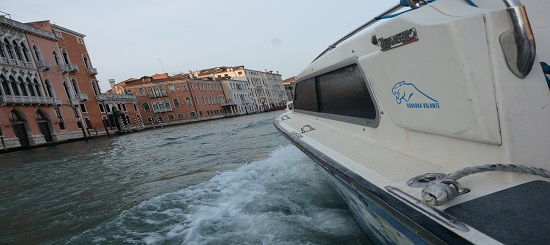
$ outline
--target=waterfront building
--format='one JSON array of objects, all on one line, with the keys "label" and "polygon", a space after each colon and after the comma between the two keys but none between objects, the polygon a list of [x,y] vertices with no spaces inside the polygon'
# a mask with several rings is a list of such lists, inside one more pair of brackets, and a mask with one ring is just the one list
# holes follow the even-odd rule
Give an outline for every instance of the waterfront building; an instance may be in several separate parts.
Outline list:
[{"label": "waterfront building", "polygon": [[58,39],[53,33],[0,16],[0,132],[0,137],[2,141],[1,149],[13,148],[21,146],[31,146],[45,143],[62,141],[82,137],[82,131],[77,128],[77,119],[80,115],[74,101],[65,93],[68,88],[63,86],[68,77],[55,66],[55,55],[61,53],[57,43]]},{"label": "waterfront building", "polygon": [[294,76],[287,79],[283,80],[283,84],[287,93],[287,97],[289,98],[289,101],[293,100],[293,92],[294,90],[297,77],[295,76]]},{"label": "waterfront building", "polygon": [[196,77],[202,78],[223,79],[221,78],[246,81],[251,92],[254,105],[254,112],[261,112],[276,109],[285,106],[288,99],[282,83],[282,79],[280,74],[269,71],[264,72],[248,69],[243,66],[236,66],[232,67],[223,66],[214,68],[204,69],[199,71],[191,72]]},{"label": "waterfront building", "polygon": [[171,76],[164,74],[156,74],[152,76],[145,76],[138,79],[132,78],[112,86],[114,91],[122,91],[127,94],[132,94],[137,97],[138,107],[146,125],[155,126],[162,124],[174,124],[183,123],[189,121],[204,120],[222,117],[227,111],[221,106],[225,101],[225,97],[220,82],[209,79],[191,79],[188,74],[182,74]]},{"label": "waterfront building", "polygon": [[67,94],[72,104],[78,107],[79,118],[78,123],[79,127],[84,127],[89,134],[91,129],[103,128],[102,117],[98,103],[97,97],[101,94],[95,75],[98,74],[97,69],[93,67],[90,55],[88,53],[84,40],[85,35],[61,26],[52,24],[48,20],[29,23],[29,25],[45,30],[54,34],[57,39],[57,43],[59,47],[59,53],[55,53],[55,63],[59,72],[68,76],[63,83]]},{"label": "waterfront building", "polygon": [[226,108],[227,113],[230,115],[238,115],[249,114],[254,112],[254,104],[252,98],[252,94],[250,90],[246,81],[229,79],[222,79],[220,82],[222,86],[226,100],[226,102],[221,104]]}]

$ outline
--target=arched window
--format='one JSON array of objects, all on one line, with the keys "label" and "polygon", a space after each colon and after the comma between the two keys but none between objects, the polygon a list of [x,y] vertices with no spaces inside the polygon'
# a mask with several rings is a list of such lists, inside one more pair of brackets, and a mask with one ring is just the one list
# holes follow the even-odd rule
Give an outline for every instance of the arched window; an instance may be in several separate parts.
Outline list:
[{"label": "arched window", "polygon": [[70,60],[68,54],[66,50],[62,50],[62,56],[65,63],[66,64],[70,64]]},{"label": "arched window", "polygon": [[26,121],[24,117],[16,110],[12,110],[9,114],[9,119],[12,123],[19,122],[24,122]]},{"label": "arched window", "polygon": [[35,87],[32,81],[28,78],[26,80],[26,86],[28,89],[28,93],[29,91],[30,96],[36,96],[35,91]]},{"label": "arched window", "polygon": [[139,91],[138,89],[140,96],[146,96],[145,91],[143,88],[139,88]]},{"label": "arched window", "polygon": [[134,95],[133,91],[132,90],[128,90],[125,92],[129,95]]},{"label": "arched window", "polygon": [[154,111],[158,111],[159,108],[158,103],[159,102],[156,101],[152,102],[152,106]]},{"label": "arched window", "polygon": [[0,81],[2,90],[0,92],[2,92],[2,95],[11,95],[10,89],[9,88],[7,79],[3,76],[0,76]]},{"label": "arched window", "polygon": [[150,112],[150,109],[149,104],[145,102],[145,103],[142,104],[142,106],[144,109],[144,110],[148,112],[149,110]]},{"label": "arched window", "polygon": [[53,88],[50,82],[48,81],[50,80],[45,80],[46,88],[46,92],[48,97],[55,97],[55,95],[53,91]]},{"label": "arched window", "polygon": [[56,65],[60,65],[61,64],[60,61],[59,56],[56,51],[53,51],[54,61],[55,59]]},{"label": "arched window", "polygon": [[92,66],[90,66],[88,57],[85,55],[83,55],[83,58],[86,69],[88,69]]},{"label": "arched window", "polygon": [[36,78],[35,78],[32,83],[32,86],[33,88],[36,92],[36,96],[45,97],[44,93],[43,95],[43,90],[42,90],[40,85]]},{"label": "arched window", "polygon": [[43,59],[42,53],[41,52],[39,48],[35,45],[33,45],[33,49],[36,57],[38,61],[42,61]]},{"label": "arched window", "polygon": [[5,42],[7,51],[10,59],[15,59],[14,52],[13,54],[12,44],[11,46],[7,38],[4,39]]},{"label": "arched window", "polygon": [[68,84],[65,82],[64,81],[63,85],[68,99],[73,99],[71,92],[70,94],[70,89]]},{"label": "arched window", "polygon": [[26,83],[22,80],[23,79],[19,77],[18,79],[19,83],[18,83],[20,87],[22,95],[24,96],[28,96],[27,89],[28,88]]},{"label": "arched window", "polygon": [[16,55],[16,57],[19,59],[17,60],[24,61],[22,56],[20,47],[19,47],[15,41],[14,39],[13,43],[13,47],[15,51]]},{"label": "arched window", "polygon": [[97,83],[97,81],[92,81],[92,85],[93,89],[95,95],[97,96],[101,94],[101,91]]},{"label": "arched window", "polygon": [[3,58],[7,58],[6,55],[5,50],[7,49],[4,47],[4,43],[0,42],[0,56]]},{"label": "arched window", "polygon": [[178,108],[180,107],[180,104],[178,99],[176,98],[174,99],[173,100],[174,106]]},{"label": "arched window", "polygon": [[186,97],[185,99],[186,103],[186,106],[192,106],[192,104],[193,106],[192,101],[190,97]]},{"label": "arched window", "polygon": [[80,93],[77,81],[75,81],[77,80],[73,78],[72,80],[71,78],[71,81],[74,91],[75,94],[80,94]]},{"label": "arched window", "polygon": [[171,109],[171,105],[169,101],[170,100],[165,100],[164,102],[166,110],[167,109]]},{"label": "arched window", "polygon": [[161,110],[165,109],[165,105],[163,101],[158,101],[158,106],[160,110]]},{"label": "arched window", "polygon": [[26,62],[29,63],[31,62],[31,60],[29,56],[29,49],[27,47],[23,42],[21,45],[23,53],[23,55],[25,59]]},{"label": "arched window", "polygon": [[48,120],[48,116],[41,110],[37,110],[35,114],[35,119],[38,121],[44,120]]}]

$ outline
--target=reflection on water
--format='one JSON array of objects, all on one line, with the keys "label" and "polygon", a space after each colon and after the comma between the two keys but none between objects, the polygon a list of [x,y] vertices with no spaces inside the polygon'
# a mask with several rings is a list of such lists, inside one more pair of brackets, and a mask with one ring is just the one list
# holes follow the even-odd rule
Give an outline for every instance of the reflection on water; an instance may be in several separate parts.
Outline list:
[{"label": "reflection on water", "polygon": [[354,223],[345,206],[310,160],[285,140],[274,128],[271,122],[276,113],[263,113],[254,115],[169,127],[118,136],[110,139],[102,138],[0,155],[0,231],[0,240],[9,243],[56,243],[68,241],[75,244],[104,243],[167,243],[218,244],[224,241],[231,241],[235,244],[250,243],[302,244],[308,241],[318,244],[329,244],[338,240],[360,244],[367,240]]}]

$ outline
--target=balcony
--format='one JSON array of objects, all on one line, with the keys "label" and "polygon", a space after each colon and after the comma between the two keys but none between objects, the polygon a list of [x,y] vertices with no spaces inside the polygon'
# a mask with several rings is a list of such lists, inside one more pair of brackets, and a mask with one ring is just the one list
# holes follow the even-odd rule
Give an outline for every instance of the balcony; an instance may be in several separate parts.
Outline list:
[{"label": "balcony", "polygon": [[96,97],[98,101],[116,101],[133,102],[137,102],[137,98],[135,95],[119,94],[101,94]]},{"label": "balcony", "polygon": [[149,98],[157,98],[166,97],[168,96],[167,92],[160,92],[160,94],[149,94]]},{"label": "balcony", "polygon": [[79,71],[78,66],[75,64],[68,64],[69,68],[69,72],[75,72]]},{"label": "balcony", "polygon": [[68,73],[70,71],[69,66],[70,65],[63,64],[62,65],[58,65],[57,67],[59,71],[59,72],[64,73]]},{"label": "balcony", "polygon": [[80,101],[77,99],[69,99],[69,104],[73,106],[75,106],[80,105]]},{"label": "balcony", "polygon": [[60,105],[61,103],[61,99],[57,98],[48,97],[26,96],[4,95],[0,95],[0,105],[11,104],[35,105]]},{"label": "balcony", "polygon": [[38,60],[38,67],[43,70],[46,71],[51,69],[51,67],[50,62],[44,60],[40,60],[39,62]]},{"label": "balcony", "polygon": [[160,108],[152,110],[154,111],[154,113],[170,112],[172,111],[172,110],[171,106],[170,108]]},{"label": "balcony", "polygon": [[225,102],[223,102],[222,101],[221,106],[228,106],[237,105],[237,103],[232,101],[231,99]]},{"label": "balcony", "polygon": [[97,69],[98,68],[88,68],[87,71],[88,75],[93,76],[91,75],[96,75],[98,74]]},{"label": "balcony", "polygon": [[75,95],[76,99],[80,101],[84,101],[88,100],[88,95],[84,93],[80,93]]}]

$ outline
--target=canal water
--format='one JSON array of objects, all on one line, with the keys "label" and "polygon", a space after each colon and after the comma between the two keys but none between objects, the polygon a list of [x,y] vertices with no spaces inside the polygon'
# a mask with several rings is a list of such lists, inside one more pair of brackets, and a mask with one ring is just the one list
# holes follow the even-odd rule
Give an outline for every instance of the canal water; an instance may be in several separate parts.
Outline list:
[{"label": "canal water", "polygon": [[155,129],[108,138],[102,138],[4,154],[0,154],[0,244],[369,244],[368,239],[354,221],[346,205],[310,159],[287,141],[273,126],[272,120],[279,112],[265,113]]}]

